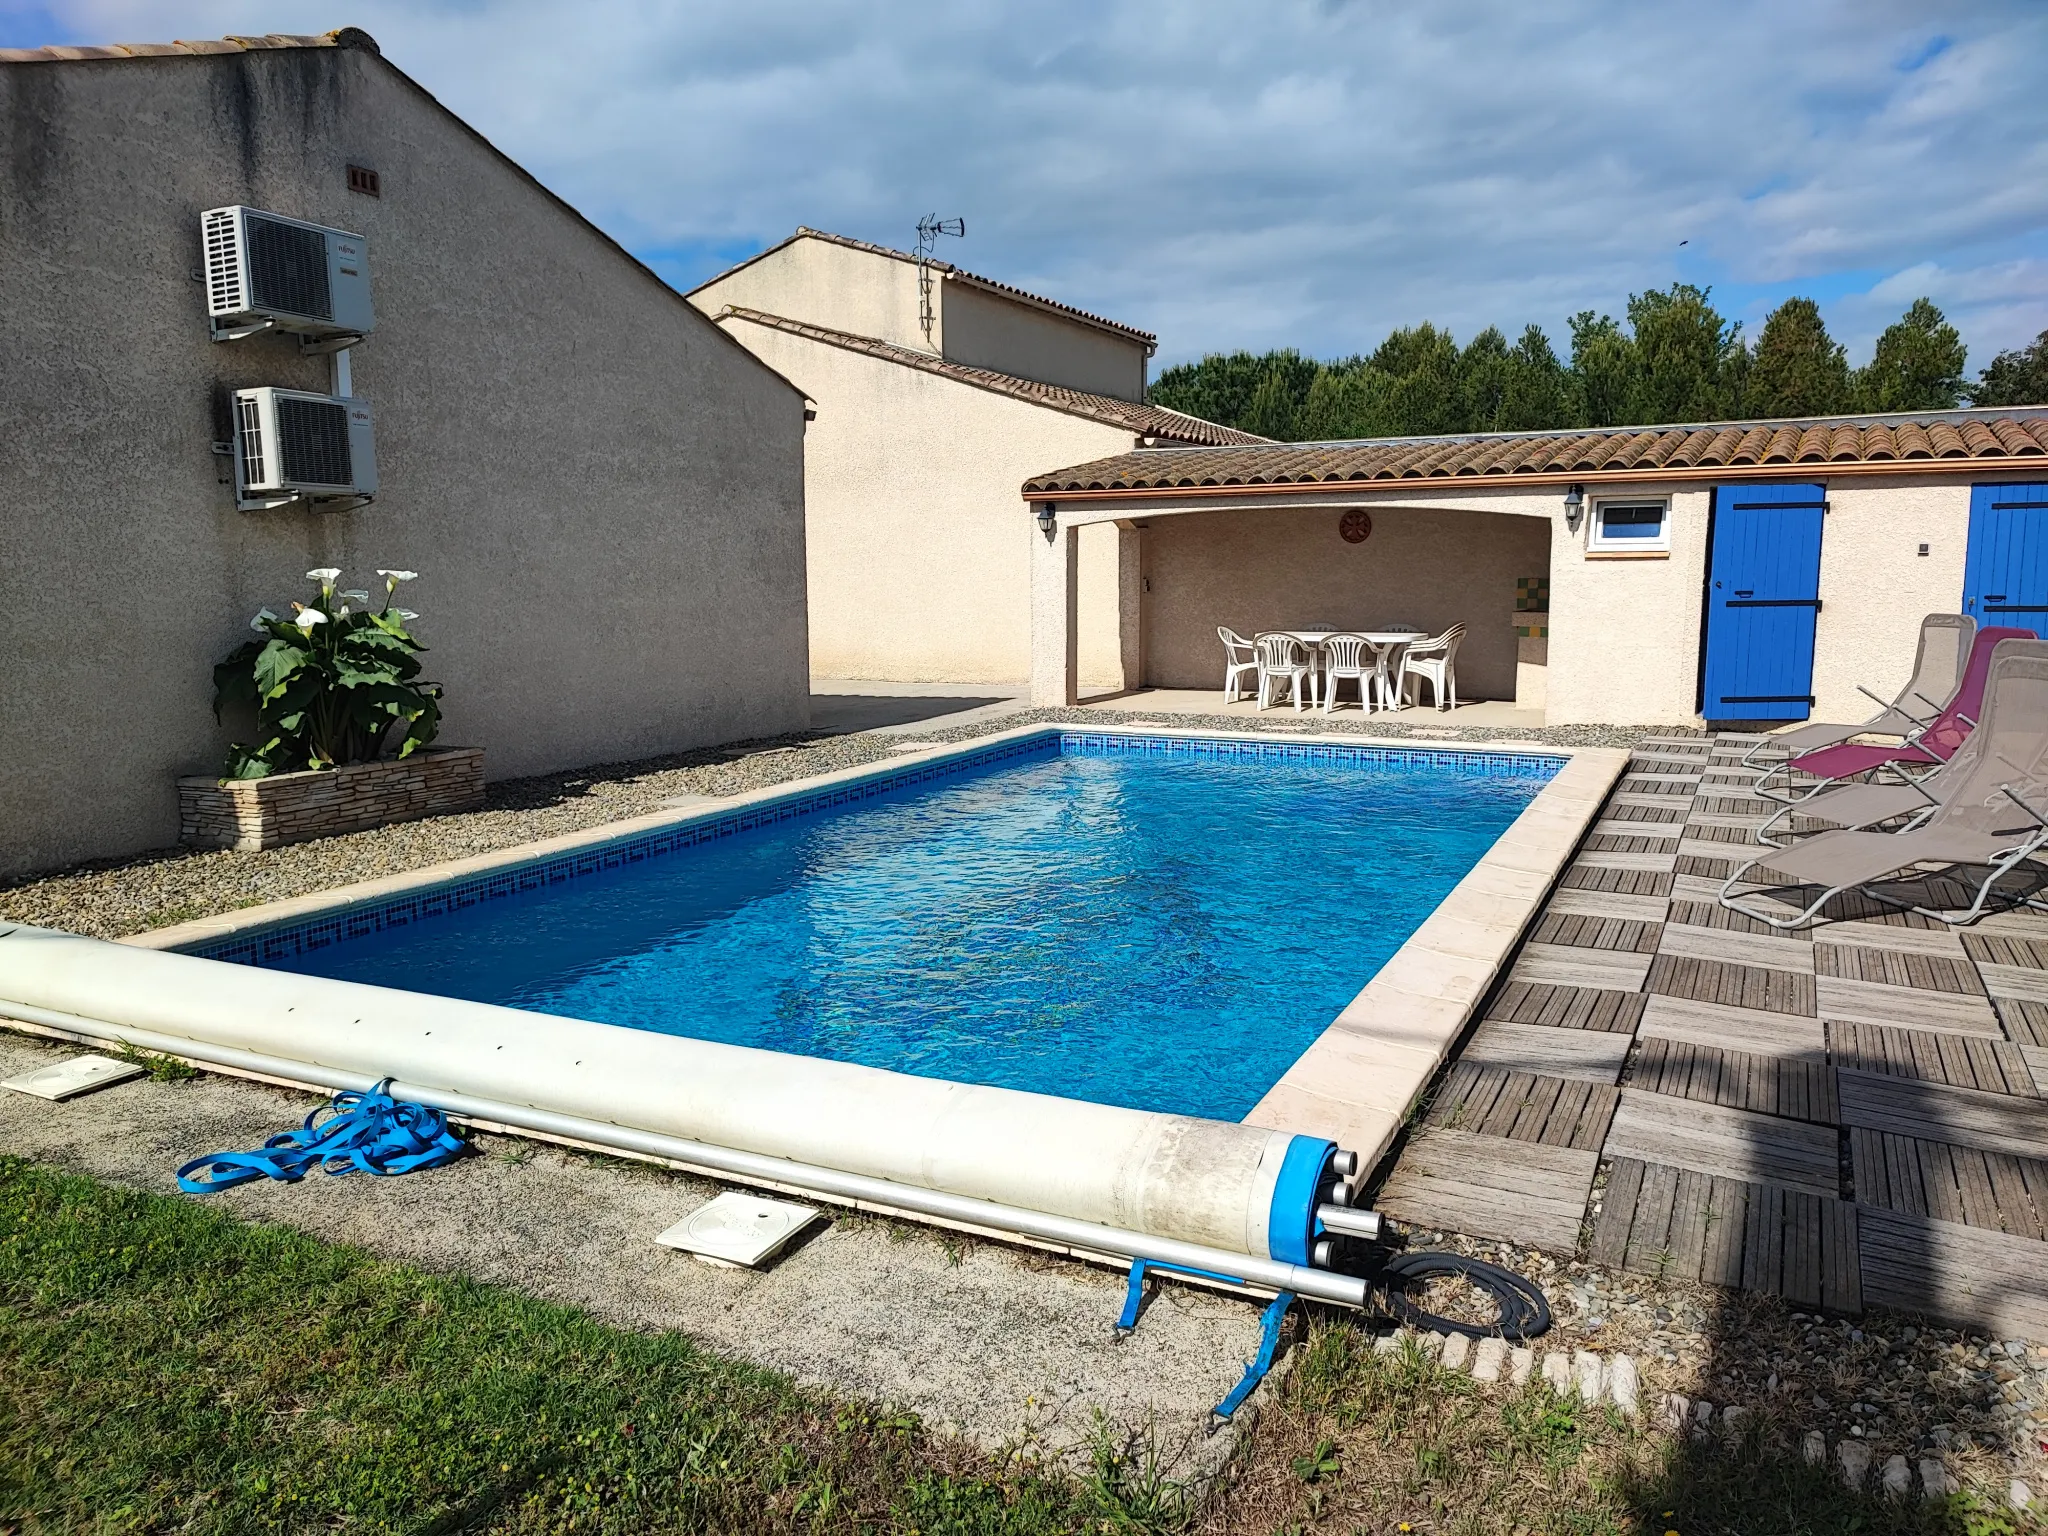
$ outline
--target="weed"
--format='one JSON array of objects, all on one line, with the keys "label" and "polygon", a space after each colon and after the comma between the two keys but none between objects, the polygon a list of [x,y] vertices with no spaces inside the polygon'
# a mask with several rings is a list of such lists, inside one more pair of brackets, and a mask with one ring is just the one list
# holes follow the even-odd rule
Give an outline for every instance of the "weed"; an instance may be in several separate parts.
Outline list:
[{"label": "weed", "polygon": [[1308,1455],[1294,1458],[1292,1465],[1296,1477],[1305,1484],[1313,1484],[1323,1477],[1336,1475],[1342,1468],[1335,1441],[1326,1438],[1318,1441]]},{"label": "weed", "polygon": [[161,1083],[175,1083],[197,1078],[200,1074],[198,1069],[178,1058],[141,1049],[126,1041],[122,1041],[116,1054],[121,1061],[143,1068],[151,1080]]}]

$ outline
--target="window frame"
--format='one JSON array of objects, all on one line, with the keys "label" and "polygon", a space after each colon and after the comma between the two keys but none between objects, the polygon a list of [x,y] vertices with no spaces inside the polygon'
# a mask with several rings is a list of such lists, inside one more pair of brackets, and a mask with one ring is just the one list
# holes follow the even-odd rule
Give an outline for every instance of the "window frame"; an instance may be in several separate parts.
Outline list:
[{"label": "window frame", "polygon": [[[1589,515],[1586,549],[1589,554],[1613,555],[1618,554],[1668,555],[1670,551],[1672,503],[1670,496],[1660,497],[1619,497],[1595,500]],[[1662,513],[1658,531],[1653,537],[1632,536],[1612,537],[1606,533],[1606,517],[1610,509],[1645,507],[1658,507]]]}]

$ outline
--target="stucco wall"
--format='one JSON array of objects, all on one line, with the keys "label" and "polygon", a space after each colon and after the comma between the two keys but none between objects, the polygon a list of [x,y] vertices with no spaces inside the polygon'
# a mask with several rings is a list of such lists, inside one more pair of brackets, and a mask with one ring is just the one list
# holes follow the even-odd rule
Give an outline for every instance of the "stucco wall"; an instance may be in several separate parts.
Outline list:
[{"label": "stucco wall", "polygon": [[[0,421],[0,657],[0,875],[169,844],[177,837],[175,776],[217,766],[227,737],[210,716],[211,665],[244,638],[254,609],[309,595],[304,570],[334,564],[365,585],[379,565],[423,573],[405,594],[430,647],[426,673],[447,685],[446,743],[484,748],[494,778],[781,732],[806,723],[801,398],[372,55],[325,48],[192,57],[0,65]],[[196,229],[200,210],[237,201],[352,229],[368,238],[379,330],[354,353],[354,390],[374,407],[382,492],[372,508],[342,513],[238,512],[217,478],[215,388],[265,384],[326,388],[327,366],[278,336],[216,346],[207,337]],[[380,172],[381,200],[346,191],[347,162]]]},{"label": "stucco wall", "polygon": [[1145,533],[1147,682],[1161,687],[1220,687],[1223,659],[1215,628],[1225,624],[1243,634],[1320,622],[1363,628],[1406,622],[1435,633],[1460,620],[1469,626],[1457,663],[1461,699],[1512,699],[1516,682],[1516,648],[1511,619],[1517,578],[1542,575],[1550,562],[1548,525],[1536,517],[1380,504],[1372,508],[1373,533],[1361,544],[1346,543],[1338,534],[1339,510],[1325,507],[1180,514],[1150,518]]},{"label": "stucco wall", "polygon": [[[1029,539],[1039,537],[1017,487],[1048,464],[1073,463],[1130,449],[1130,433],[876,358],[733,317],[725,322],[733,335],[817,402],[806,445],[811,667],[817,677],[1020,684],[1030,672]],[[1095,686],[1116,686],[1114,528],[1083,540],[1081,629],[1084,680]]]},{"label": "stucco wall", "polygon": [[927,351],[941,351],[944,314],[940,305],[938,274],[934,273],[935,324],[929,341],[921,329],[917,270],[912,262],[815,238],[801,237],[691,292],[689,301],[711,316],[727,305],[746,307],[811,324]]},{"label": "stucco wall", "polygon": [[942,283],[944,355],[950,359],[1026,378],[1134,401],[1144,398],[1147,352],[1143,343],[984,290],[953,277]]},{"label": "stucco wall", "polygon": [[[1967,482],[1929,480],[1903,483],[1841,481],[1830,488],[1824,528],[1814,683],[1814,719],[1852,721],[1868,717],[1877,707],[1857,689],[1858,683],[1889,698],[1910,678],[1921,618],[1927,613],[1960,609],[1972,493]],[[1925,557],[1916,553],[1923,542],[1930,548]]]}]

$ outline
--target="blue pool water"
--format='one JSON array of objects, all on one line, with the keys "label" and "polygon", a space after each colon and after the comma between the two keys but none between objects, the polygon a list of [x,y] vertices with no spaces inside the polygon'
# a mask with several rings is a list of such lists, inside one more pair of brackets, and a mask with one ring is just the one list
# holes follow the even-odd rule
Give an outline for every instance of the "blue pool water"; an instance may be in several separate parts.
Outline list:
[{"label": "blue pool water", "polygon": [[1461,767],[1455,753],[1392,765],[1349,752],[1333,761],[1084,753],[1068,748],[960,773],[519,894],[266,961],[295,970],[801,1054],[1150,1109],[1240,1119],[1462,877],[1555,770],[1557,759],[1511,758],[1509,772]]}]

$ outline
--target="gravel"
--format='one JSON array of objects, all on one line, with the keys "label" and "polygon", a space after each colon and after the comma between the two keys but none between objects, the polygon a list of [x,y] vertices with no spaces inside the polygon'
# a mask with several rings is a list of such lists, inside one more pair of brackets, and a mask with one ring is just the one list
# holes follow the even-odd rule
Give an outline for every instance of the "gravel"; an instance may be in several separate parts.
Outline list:
[{"label": "gravel", "polygon": [[1635,1359],[1643,1401],[1655,1403],[1677,1393],[1712,1414],[1732,1408],[1760,1417],[1772,1439],[1797,1448],[1809,1433],[1866,1447],[1875,1464],[1944,1456],[1982,1482],[2020,1477],[2040,1488],[2048,1477],[2048,1344],[1932,1325],[1924,1319],[1876,1310],[1859,1319],[1823,1315],[1778,1298],[1616,1272],[1510,1245],[1441,1232],[1409,1231],[1411,1248],[1460,1252],[1512,1268],[1537,1283],[1551,1300],[1556,1326],[1542,1348],[1626,1353]]},{"label": "gravel", "polygon": [[[481,811],[438,817],[257,852],[166,849],[62,870],[0,887],[0,918],[111,938],[498,850],[663,809],[682,797],[722,797],[894,757],[906,746],[901,733],[870,731],[837,735],[805,734],[492,783]],[[1512,739],[1563,745],[1627,746],[1648,728],[1575,726],[1514,731],[1339,717],[1329,720],[1190,716],[1092,709],[1041,709],[948,728],[919,728],[918,741],[952,742],[1042,721],[1100,726],[1143,722],[1188,728],[1297,734],[1310,731],[1447,741]]]}]

